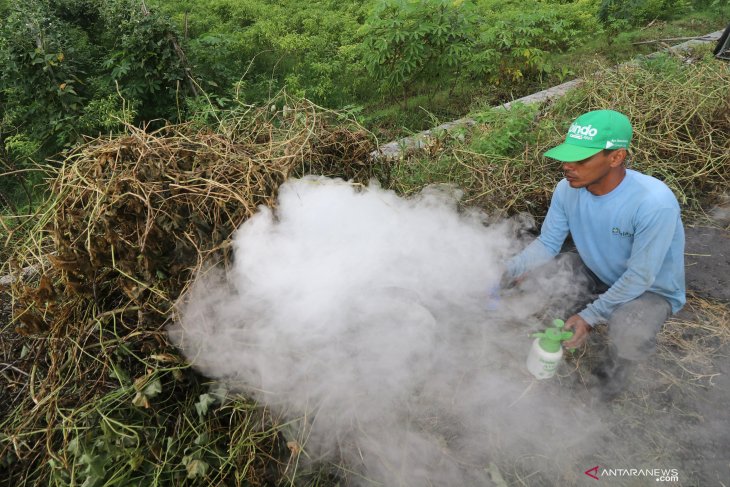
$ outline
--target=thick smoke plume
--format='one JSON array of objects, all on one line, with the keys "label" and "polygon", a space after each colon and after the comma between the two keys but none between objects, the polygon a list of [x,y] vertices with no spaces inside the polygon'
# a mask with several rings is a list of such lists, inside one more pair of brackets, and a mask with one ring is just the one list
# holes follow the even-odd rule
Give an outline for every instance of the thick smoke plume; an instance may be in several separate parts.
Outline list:
[{"label": "thick smoke plume", "polygon": [[333,462],[348,468],[350,482],[363,485],[490,485],[495,463],[518,470],[526,465],[558,484],[561,472],[576,470],[570,452],[591,453],[589,437],[597,427],[597,420],[555,390],[535,382],[523,365],[532,340],[528,334],[545,323],[519,323],[544,299],[537,295],[513,308],[509,302],[490,303],[489,292],[497,283],[506,258],[517,250],[510,222],[487,225],[483,213],[458,210],[458,193],[449,189],[430,188],[407,200],[377,186],[360,187],[338,180],[310,177],[282,185],[276,210],[263,208],[236,232],[234,244],[234,265],[229,271],[211,270],[200,275],[180,309],[180,320],[169,333],[199,372],[226,382],[231,389],[251,395],[295,426],[291,434],[308,458]]}]

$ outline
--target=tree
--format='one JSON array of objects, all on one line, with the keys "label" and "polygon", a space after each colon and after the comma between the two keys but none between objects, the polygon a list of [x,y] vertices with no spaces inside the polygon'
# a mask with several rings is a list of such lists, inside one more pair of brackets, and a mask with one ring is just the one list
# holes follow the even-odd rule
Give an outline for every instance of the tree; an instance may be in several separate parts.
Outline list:
[{"label": "tree", "polygon": [[32,0],[14,4],[0,28],[0,96],[3,102],[0,112],[6,142],[13,137],[35,142],[38,147],[38,160],[54,154],[76,142],[82,133],[94,135],[100,131],[105,132],[125,118],[122,108],[139,107],[137,117],[128,121],[140,122],[161,118],[174,118],[176,95],[186,93],[186,75],[184,57],[177,43],[175,29],[166,18],[146,8],[143,3],[133,0]]}]

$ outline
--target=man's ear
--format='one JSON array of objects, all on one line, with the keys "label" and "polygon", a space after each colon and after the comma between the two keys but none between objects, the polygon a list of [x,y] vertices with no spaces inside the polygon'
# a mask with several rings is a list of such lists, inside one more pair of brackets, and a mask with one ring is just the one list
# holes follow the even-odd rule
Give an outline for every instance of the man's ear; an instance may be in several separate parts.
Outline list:
[{"label": "man's ear", "polygon": [[626,159],[628,154],[627,150],[623,148],[617,149],[611,152],[610,157],[610,167],[618,167],[622,165]]}]

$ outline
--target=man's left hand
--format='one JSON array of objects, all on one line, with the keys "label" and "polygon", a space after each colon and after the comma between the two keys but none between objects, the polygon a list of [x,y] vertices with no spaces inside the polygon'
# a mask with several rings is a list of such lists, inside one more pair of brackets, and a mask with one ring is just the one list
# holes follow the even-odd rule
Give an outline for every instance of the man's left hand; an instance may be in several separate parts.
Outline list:
[{"label": "man's left hand", "polygon": [[588,338],[588,336],[591,330],[591,327],[583,318],[576,314],[570,317],[565,323],[564,329],[569,330],[573,330],[574,334],[570,340],[563,342],[563,347],[568,348],[576,348],[584,345]]}]

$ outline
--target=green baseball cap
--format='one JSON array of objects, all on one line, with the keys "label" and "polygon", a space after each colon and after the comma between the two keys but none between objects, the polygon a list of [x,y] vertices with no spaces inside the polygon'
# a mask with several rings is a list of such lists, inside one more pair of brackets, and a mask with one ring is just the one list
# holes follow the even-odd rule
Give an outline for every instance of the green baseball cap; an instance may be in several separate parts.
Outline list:
[{"label": "green baseball cap", "polygon": [[621,148],[628,149],[633,132],[629,119],[622,113],[611,110],[596,110],[584,114],[577,118],[570,127],[564,143],[557,146],[545,152],[544,156],[565,162],[574,162],[584,160],[605,149],[617,149]]}]

